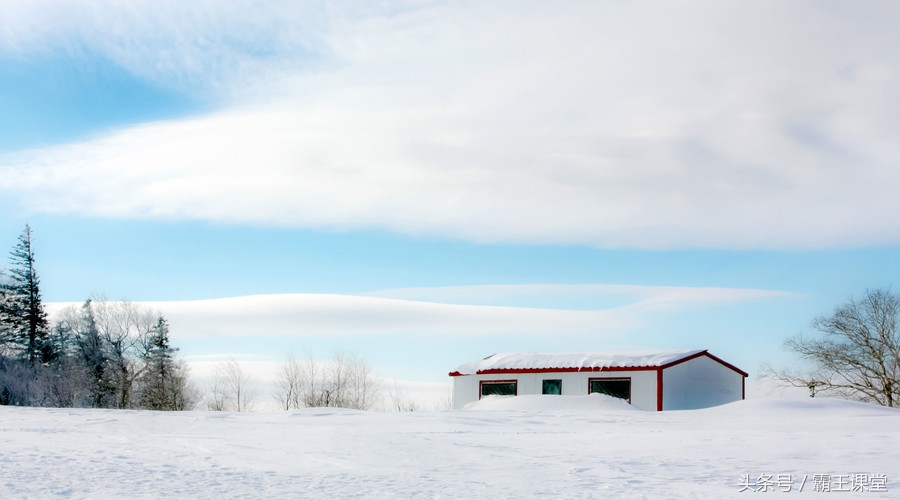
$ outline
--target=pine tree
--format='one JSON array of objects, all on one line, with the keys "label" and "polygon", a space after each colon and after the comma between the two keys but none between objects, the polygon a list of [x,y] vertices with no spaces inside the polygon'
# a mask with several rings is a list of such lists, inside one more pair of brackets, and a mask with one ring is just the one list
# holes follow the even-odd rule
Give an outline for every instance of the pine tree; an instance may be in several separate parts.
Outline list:
[{"label": "pine tree", "polygon": [[32,230],[27,224],[11,254],[11,267],[8,278],[2,285],[3,304],[2,319],[5,325],[7,341],[12,342],[22,357],[30,362],[37,361],[47,363],[51,361],[55,354],[50,344],[46,342],[49,330],[46,312],[44,310],[40,292],[40,282],[35,266],[35,258],[32,246]]},{"label": "pine tree", "polygon": [[88,299],[81,308],[81,316],[78,330],[75,334],[75,342],[79,358],[88,373],[88,389],[91,407],[114,407],[115,388],[108,378],[106,371],[109,360],[105,350],[103,341],[95,318],[92,299]]},{"label": "pine tree", "polygon": [[151,335],[149,348],[145,357],[145,366],[141,376],[141,388],[140,401],[143,408],[154,410],[186,410],[190,404],[185,367],[175,359],[176,348],[171,347],[169,341],[169,329],[167,320],[160,315]]},{"label": "pine tree", "polygon": [[[9,306],[7,294],[7,290],[8,278],[2,267],[0,267],[0,357],[9,355],[16,345],[15,339],[13,337],[10,321]],[[0,396],[0,405],[4,399]]]}]

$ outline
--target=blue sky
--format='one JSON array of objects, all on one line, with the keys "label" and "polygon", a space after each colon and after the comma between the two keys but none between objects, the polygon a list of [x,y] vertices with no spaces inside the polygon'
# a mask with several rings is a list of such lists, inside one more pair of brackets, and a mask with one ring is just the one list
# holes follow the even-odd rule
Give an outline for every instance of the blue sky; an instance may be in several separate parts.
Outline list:
[{"label": "blue sky", "polygon": [[237,354],[263,362],[277,361],[289,348],[325,353],[334,348],[356,349],[386,377],[441,383],[455,366],[498,351],[542,351],[706,348],[754,374],[760,362],[792,363],[779,346],[785,337],[808,332],[808,321],[862,290],[899,284],[900,93],[899,7],[889,2],[691,2],[691,6],[654,2],[411,2],[283,5],[279,2],[140,1],[0,2],[0,247],[11,248],[26,222],[33,227],[44,296],[48,302],[80,302],[94,292],[153,304],[172,319],[173,337],[191,361]]}]

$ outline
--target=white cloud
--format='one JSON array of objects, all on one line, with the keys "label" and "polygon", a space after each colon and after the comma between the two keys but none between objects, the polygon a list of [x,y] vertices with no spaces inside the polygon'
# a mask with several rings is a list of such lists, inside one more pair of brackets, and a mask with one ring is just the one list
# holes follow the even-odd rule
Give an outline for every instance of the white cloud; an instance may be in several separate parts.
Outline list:
[{"label": "white cloud", "polygon": [[[900,243],[900,196],[899,94],[900,34],[893,25],[898,8],[890,3],[844,6],[819,2],[763,3],[565,2],[428,4],[398,12],[253,9],[242,3],[220,12],[201,3],[171,2],[144,21],[149,2],[125,9],[100,2],[95,15],[117,19],[110,27],[94,18],[56,33],[52,14],[69,12],[53,3],[46,15],[14,8],[25,26],[39,25],[36,36],[5,21],[0,46],[25,53],[55,37],[88,45],[130,70],[160,84],[214,92],[223,84],[246,105],[203,117],[137,126],[81,143],[25,152],[0,159],[0,190],[34,211],[106,217],[188,219],[335,229],[377,228],[404,233],[491,242],[553,243],[646,248],[806,248]],[[313,67],[305,63],[312,52],[327,56],[327,64]],[[120,43],[116,29],[130,34]],[[174,56],[161,62],[160,49]]]},{"label": "white cloud", "polygon": [[445,304],[361,296],[317,294],[285,294],[281,295],[263,295],[210,300],[147,303],[153,307],[164,312],[182,336],[284,336],[297,337],[310,336],[410,334],[419,335],[477,335],[546,333],[553,329],[575,333],[606,332],[635,328],[635,318],[609,311],[570,311],[551,309]]},{"label": "white cloud", "polygon": [[[613,336],[637,329],[651,316],[692,308],[791,297],[788,292],[707,287],[660,287],[596,284],[592,285],[506,285],[418,288],[387,290],[368,295],[304,294],[259,295],[205,300],[141,302],[147,306],[164,314],[179,338],[241,337],[246,338],[409,335],[426,336],[454,336],[554,334],[565,335],[600,334]],[[595,307],[588,309],[495,305],[531,297],[542,300],[586,298],[596,299]],[[603,300],[609,296],[619,297],[620,305],[604,307]],[[68,304],[55,303],[48,308],[53,314]]]},{"label": "white cloud", "polygon": [[[140,302],[144,306],[157,310],[169,320],[173,345],[182,347],[196,384],[205,391],[220,363],[235,357],[254,379],[260,399],[271,405],[270,395],[286,345],[304,345],[322,361],[327,361],[327,350],[350,343],[352,350],[362,349],[379,376],[406,378],[424,377],[432,382],[386,381],[385,390],[399,389],[425,407],[435,406],[446,394],[446,373],[471,358],[505,350],[540,349],[549,351],[595,347],[595,349],[654,349],[673,341],[641,330],[658,318],[675,319],[680,311],[765,300],[783,300],[797,295],[780,291],[708,287],[669,287],[595,284],[577,285],[549,285],[543,284],[442,287],[383,290],[367,295],[299,294],[261,295],[204,300]],[[556,309],[557,303],[577,303],[593,305],[591,309]],[[680,339],[679,348],[708,348],[708,338],[699,346],[690,344],[697,339]],[[72,303],[47,303],[51,318],[64,308]],[[397,364],[391,353],[403,344],[405,363]],[[544,307],[496,304],[545,303]]]},{"label": "white cloud", "polygon": [[506,285],[481,285],[403,288],[377,291],[370,294],[377,297],[454,304],[492,304],[522,302],[530,302],[578,304],[578,309],[598,309],[609,308],[608,303],[621,303],[623,299],[627,301],[627,308],[651,312],[691,307],[702,307],[798,296],[790,292],[752,289],[713,287],[688,287],[600,284],[510,284]]}]

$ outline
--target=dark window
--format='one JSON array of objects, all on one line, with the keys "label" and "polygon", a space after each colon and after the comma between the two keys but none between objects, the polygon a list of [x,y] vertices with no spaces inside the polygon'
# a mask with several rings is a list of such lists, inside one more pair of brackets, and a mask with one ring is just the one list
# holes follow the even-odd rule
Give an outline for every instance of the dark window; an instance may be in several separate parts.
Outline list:
[{"label": "dark window", "polygon": [[557,379],[548,379],[543,381],[542,390],[542,394],[553,395],[561,395],[561,380]]},{"label": "dark window", "polygon": [[502,396],[513,396],[517,395],[517,381],[481,381],[481,397],[493,395]]},{"label": "dark window", "polygon": [[605,394],[614,397],[624,399],[630,402],[630,396],[631,380],[627,378],[625,379],[589,379],[589,393],[596,393]]}]

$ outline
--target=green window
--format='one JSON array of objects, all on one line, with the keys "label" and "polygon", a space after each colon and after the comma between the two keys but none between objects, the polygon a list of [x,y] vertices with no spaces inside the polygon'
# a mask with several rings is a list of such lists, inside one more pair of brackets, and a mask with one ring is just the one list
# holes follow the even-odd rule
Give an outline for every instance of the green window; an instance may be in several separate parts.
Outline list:
[{"label": "green window", "polygon": [[494,395],[501,396],[513,396],[517,395],[517,381],[481,381],[481,397]]},{"label": "green window", "polygon": [[631,396],[631,381],[629,377],[622,379],[589,379],[589,393],[596,393],[605,394],[614,397],[624,399],[630,402]]},{"label": "green window", "polygon": [[542,386],[542,394],[549,395],[561,395],[561,380],[557,379],[544,379]]}]

